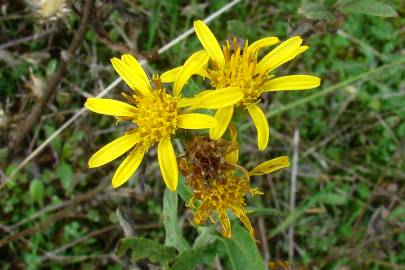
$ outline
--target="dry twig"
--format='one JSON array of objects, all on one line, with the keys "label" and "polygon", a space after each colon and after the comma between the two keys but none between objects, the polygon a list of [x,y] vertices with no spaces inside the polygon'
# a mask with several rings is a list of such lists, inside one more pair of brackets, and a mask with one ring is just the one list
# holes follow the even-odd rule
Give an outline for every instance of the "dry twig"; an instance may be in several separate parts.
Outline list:
[{"label": "dry twig", "polygon": [[75,53],[87,31],[87,27],[91,18],[93,8],[94,0],[86,0],[83,10],[82,17],[78,31],[75,34],[67,50],[61,52],[60,60],[60,64],[56,72],[47,83],[47,87],[44,91],[42,97],[34,104],[32,109],[21,124],[17,125],[11,132],[11,139],[9,145],[10,153],[16,153],[21,149],[22,143],[27,134],[38,121],[42,113],[48,102],[54,94],[59,83],[66,73],[69,60]]},{"label": "dry twig", "polygon": [[24,43],[34,40],[42,39],[50,34],[56,30],[54,28],[50,28],[41,33],[35,33],[31,35],[25,37],[12,40],[2,44],[0,44],[0,50],[2,50]]},{"label": "dry twig", "polygon": [[[298,164],[299,154],[299,130],[295,129],[293,140],[293,157],[291,173],[291,178],[290,199],[290,210],[292,213],[295,209],[296,201],[296,192]],[[289,259],[293,261],[294,253],[294,224],[291,224],[291,225],[288,232],[289,254]]]}]

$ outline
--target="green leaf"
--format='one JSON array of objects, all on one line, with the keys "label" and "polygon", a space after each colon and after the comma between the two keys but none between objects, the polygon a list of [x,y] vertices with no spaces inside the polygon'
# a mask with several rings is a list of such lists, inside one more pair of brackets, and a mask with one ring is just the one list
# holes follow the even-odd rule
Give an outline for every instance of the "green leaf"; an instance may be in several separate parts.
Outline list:
[{"label": "green leaf", "polygon": [[398,16],[398,15],[394,8],[387,4],[376,0],[341,0],[336,3],[337,8],[344,13],[360,13],[368,15],[384,17],[394,17]]},{"label": "green leaf", "polygon": [[275,208],[267,207],[246,207],[247,213],[251,216],[278,216],[282,215],[281,211]]},{"label": "green leaf", "polygon": [[46,70],[46,75],[49,76],[50,76],[55,73],[56,70],[58,66],[58,60],[56,59],[51,59],[48,63]]},{"label": "green leaf", "polygon": [[42,201],[43,198],[45,194],[45,189],[44,185],[42,181],[37,179],[35,180],[34,180],[30,183],[29,192],[32,200],[38,202]]},{"label": "green leaf", "polygon": [[[19,179],[20,175],[20,173],[16,173],[14,177],[13,178],[9,178],[7,182],[6,183],[6,187],[9,189],[13,189],[16,185],[16,180],[14,179]],[[10,175],[16,170],[18,166],[14,163],[12,163],[6,168],[5,173],[5,175]]]},{"label": "green leaf", "polygon": [[194,269],[195,266],[200,265],[204,263],[208,263],[212,261],[215,257],[216,253],[216,246],[217,245],[214,244],[206,246],[200,248],[192,249],[186,251],[181,254],[176,260],[174,264],[170,269],[173,270],[189,270]]},{"label": "green leaf", "polygon": [[90,42],[95,42],[96,40],[96,33],[94,31],[88,30],[86,33],[86,39]]},{"label": "green leaf", "polygon": [[7,147],[4,147],[0,148],[0,162],[4,161],[7,157],[9,153],[9,149]]},{"label": "green leaf", "polygon": [[370,195],[371,192],[368,186],[364,183],[359,183],[356,188],[358,193],[359,193],[360,197],[360,198],[367,199]]},{"label": "green leaf", "polygon": [[209,245],[210,244],[214,241],[216,240],[216,231],[214,226],[209,226],[205,227],[201,226],[196,227],[198,231],[198,235],[195,240],[193,246],[193,248],[198,248]]},{"label": "green leaf", "polygon": [[73,190],[73,172],[71,166],[67,163],[63,161],[59,164],[58,168],[58,172],[60,179],[62,185],[65,190],[69,192]]},{"label": "green leaf", "polygon": [[256,244],[248,232],[236,222],[232,222],[232,237],[229,239],[219,238],[224,245],[232,266],[232,269],[237,270],[244,270],[248,269],[263,270],[265,269],[264,263]]},{"label": "green leaf", "polygon": [[156,242],[152,240],[143,238],[124,238],[119,241],[117,255],[123,257],[130,249],[131,253],[131,258],[135,261],[142,259],[149,259],[151,262],[156,263],[164,264],[165,265],[176,258],[177,254],[175,249],[171,247],[167,247]]},{"label": "green leaf", "polygon": [[188,203],[192,197],[193,193],[189,186],[188,187],[185,183],[185,179],[184,176],[180,176],[179,179],[178,187],[177,188],[177,192],[184,202]]},{"label": "green leaf", "polygon": [[336,205],[342,205],[346,204],[347,200],[347,198],[346,196],[341,194],[335,193],[329,192],[331,193],[325,193],[320,196],[319,201],[325,203],[325,204]]},{"label": "green leaf", "polygon": [[184,95],[184,97],[190,97],[190,98],[195,96],[201,91],[200,86],[196,81],[195,79],[190,79],[185,86],[182,91],[182,95]]},{"label": "green leaf", "polygon": [[165,241],[165,245],[169,246],[174,247],[180,252],[184,252],[186,250],[190,249],[190,246],[183,236],[180,229],[178,225],[177,213],[178,197],[176,192],[172,192],[166,188],[164,195],[163,204],[163,220],[165,231],[166,236]]},{"label": "green leaf", "polygon": [[24,253],[23,256],[25,262],[27,267],[26,268],[27,270],[31,270],[38,269],[38,268],[41,264],[41,256],[36,254],[35,254],[34,250],[32,253]]},{"label": "green leaf", "polygon": [[313,20],[330,20],[334,18],[333,14],[324,3],[304,3],[306,2],[302,3],[298,10],[298,14],[302,15],[307,18]]},{"label": "green leaf", "polygon": [[400,222],[405,222],[405,207],[398,206],[389,214],[387,218],[390,220],[398,220]]}]

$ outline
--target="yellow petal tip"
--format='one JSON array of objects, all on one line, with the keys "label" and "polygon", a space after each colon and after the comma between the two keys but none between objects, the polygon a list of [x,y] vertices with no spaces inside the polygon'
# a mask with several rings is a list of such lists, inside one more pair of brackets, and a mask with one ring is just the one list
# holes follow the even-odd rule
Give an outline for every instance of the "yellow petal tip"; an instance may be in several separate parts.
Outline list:
[{"label": "yellow petal tip", "polygon": [[167,186],[170,191],[172,192],[176,192],[177,187],[177,183],[175,186]]},{"label": "yellow petal tip", "polygon": [[194,22],[194,26],[201,25],[201,24],[205,24],[203,21],[199,20],[195,20]]},{"label": "yellow petal tip", "polygon": [[94,166],[96,165],[94,164],[89,161],[88,164],[89,169],[90,168],[94,168],[98,166]]},{"label": "yellow petal tip", "polygon": [[123,183],[118,185],[118,184],[113,181],[112,180],[112,185],[114,189],[115,189],[119,187],[123,184],[125,183]]},{"label": "yellow petal tip", "polygon": [[110,59],[110,61],[114,66],[114,63],[118,62],[116,61],[121,61],[121,60],[115,57],[114,57]]},{"label": "yellow petal tip", "polygon": [[122,179],[117,178],[113,177],[112,182],[111,181],[113,188],[117,188],[121,186],[127,182],[130,178],[130,177],[124,181],[122,181]]}]

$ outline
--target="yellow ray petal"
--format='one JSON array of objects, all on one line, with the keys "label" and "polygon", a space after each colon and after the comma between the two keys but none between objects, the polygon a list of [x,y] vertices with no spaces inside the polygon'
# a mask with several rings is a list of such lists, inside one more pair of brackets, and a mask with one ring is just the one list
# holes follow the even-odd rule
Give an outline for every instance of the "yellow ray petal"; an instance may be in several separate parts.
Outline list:
[{"label": "yellow ray petal", "polygon": [[121,60],[117,58],[111,58],[111,62],[114,68],[119,75],[126,83],[130,88],[137,91],[145,96],[150,95],[150,86],[149,81],[145,73],[140,65],[137,61],[132,55],[126,54],[121,57]]},{"label": "yellow ray petal", "polygon": [[216,122],[216,126],[215,127],[210,129],[209,134],[210,138],[213,139],[217,139],[221,138],[229,124],[233,115],[234,108],[233,105],[224,108],[218,109],[215,115]]},{"label": "yellow ray petal", "polygon": [[191,76],[197,73],[205,66],[209,59],[208,55],[205,55],[205,57],[199,57],[199,58],[192,61],[186,61],[182,69],[181,69],[174,82],[174,86],[173,87],[175,96],[179,96],[182,89]]},{"label": "yellow ray petal", "polygon": [[202,90],[202,91],[198,93],[195,97],[196,98],[200,98],[204,96],[205,95],[210,94],[215,92],[217,90]]},{"label": "yellow ray petal", "polygon": [[116,188],[120,186],[126,182],[133,174],[136,171],[140,164],[143,158],[145,151],[146,150],[142,147],[138,147],[133,150],[125,159],[120,165],[116,171],[113,177],[112,182],[113,187]]},{"label": "yellow ray petal", "polygon": [[309,47],[307,46],[301,46],[288,58],[287,58],[281,62],[279,63],[270,70],[268,72],[277,68],[285,63],[290,61],[296,57],[309,49]]},{"label": "yellow ray petal", "polygon": [[300,54],[306,51],[311,47],[304,45],[302,46],[300,46],[294,54],[294,58],[295,57]]},{"label": "yellow ray petal", "polygon": [[249,176],[256,175],[261,175],[268,174],[283,168],[289,167],[289,158],[286,156],[282,156],[264,162],[255,167],[254,169],[249,172]]},{"label": "yellow ray petal", "polygon": [[257,130],[258,138],[258,147],[260,151],[263,151],[266,147],[268,143],[269,137],[269,128],[266,117],[262,110],[255,104],[250,104],[247,108],[253,120],[255,126]]},{"label": "yellow ray petal", "polygon": [[86,108],[94,112],[101,114],[116,116],[123,116],[121,117],[130,116],[128,117],[133,116],[136,109],[135,107],[124,102],[119,101],[111,99],[93,98],[88,98],[84,105]]},{"label": "yellow ray petal", "polygon": [[236,145],[236,149],[233,151],[227,154],[225,158],[229,164],[237,164],[239,153],[239,151],[237,143],[237,131],[234,125],[232,123],[230,126],[229,124],[229,129],[231,141]]},{"label": "yellow ray petal", "polygon": [[309,49],[309,46],[303,45],[305,46],[300,46],[294,53],[291,57],[292,58],[286,59],[288,60],[282,63],[283,65],[284,63],[289,61],[293,59],[299,55],[303,53]]},{"label": "yellow ray petal", "polygon": [[241,100],[244,96],[242,89],[238,87],[229,87],[225,88],[212,91],[213,90],[206,90],[210,92],[200,94],[195,98],[198,100],[194,106],[196,108],[216,109],[221,108],[227,107],[235,104]]},{"label": "yellow ray petal", "polygon": [[199,51],[198,51],[192,54],[185,62],[185,64],[190,63],[188,62],[199,61],[202,59],[207,58],[205,57],[209,56],[207,52],[205,50],[201,50]]},{"label": "yellow ray petal", "polygon": [[225,63],[225,61],[224,56],[219,44],[211,31],[205,23],[199,20],[194,22],[194,28],[198,38],[203,46],[210,56],[215,62],[221,66]]},{"label": "yellow ray petal", "polygon": [[203,77],[209,78],[210,76],[205,69],[206,64],[208,63],[209,57],[208,53],[204,50],[200,50],[192,54],[186,61],[184,65],[186,65],[190,62],[195,61],[199,61],[202,65],[195,70],[194,74],[197,74]]},{"label": "yellow ray petal", "polygon": [[198,106],[200,103],[200,98],[205,95],[213,92],[217,90],[203,90],[195,96],[191,98],[181,98],[177,104],[177,107],[182,108],[187,107],[191,107],[187,109],[186,112],[191,112],[197,108],[201,108]]},{"label": "yellow ray petal", "polygon": [[236,143],[237,141],[237,130],[236,128],[232,123],[229,127],[229,129],[231,141]]},{"label": "yellow ray petal", "polygon": [[190,112],[198,108],[201,108],[197,106],[200,104],[200,98],[205,95],[213,92],[217,90],[204,90],[202,91],[193,97],[189,98],[181,98],[178,103],[177,106],[180,108],[189,107],[191,107],[187,109],[186,112]]},{"label": "yellow ray petal", "polygon": [[189,112],[202,107],[199,107],[200,101],[201,98],[205,95],[215,92],[217,90],[202,90],[202,91],[195,95],[194,97],[190,98],[181,98],[178,104],[179,107],[185,107],[190,106],[190,107],[187,111]]},{"label": "yellow ray petal", "polygon": [[283,42],[270,52],[257,64],[256,69],[256,73],[266,73],[272,70],[281,63],[290,58],[297,50],[300,46],[302,42],[302,38],[298,36],[295,36]]},{"label": "yellow ray petal", "polygon": [[186,129],[203,129],[215,127],[216,121],[214,117],[208,115],[196,113],[192,113],[188,114],[182,114],[177,117],[178,124],[177,122],[178,127]]},{"label": "yellow ray petal", "polygon": [[123,56],[122,54],[121,60],[126,64],[127,64],[131,71],[132,71],[135,73],[140,77],[144,84],[148,86],[149,84],[149,80],[147,75],[135,57],[130,54],[124,54]]},{"label": "yellow ray petal", "polygon": [[183,66],[179,66],[179,67],[174,68],[167,71],[163,73],[160,77],[161,81],[164,83],[174,82],[176,79],[181,70],[182,70]]},{"label": "yellow ray petal", "polygon": [[202,68],[197,72],[195,73],[200,76],[208,79],[211,80],[211,77],[209,73],[207,72],[206,68]]},{"label": "yellow ray petal", "polygon": [[318,77],[307,75],[291,75],[287,76],[284,76],[271,80],[262,85],[263,92],[273,91],[296,90],[302,90],[314,88],[319,86],[321,81]]},{"label": "yellow ray petal", "polygon": [[138,135],[134,134],[129,134],[121,137],[109,143],[96,152],[90,159],[88,163],[89,167],[92,168],[96,167],[101,166],[117,158],[126,152],[130,149],[137,143],[138,143],[140,139]]},{"label": "yellow ray petal", "polygon": [[181,98],[177,104],[178,107],[181,108],[192,106],[198,102],[198,100],[194,97],[192,98]]},{"label": "yellow ray petal", "polygon": [[[180,66],[165,72],[160,76],[161,80],[165,83],[174,82],[186,64],[188,64],[194,61],[201,61],[208,57],[207,51],[201,50],[194,53],[188,58],[183,66]],[[206,71],[202,68],[194,71],[194,74],[198,74],[204,77],[205,77],[209,76]],[[206,64],[208,60],[207,58],[205,64]]]},{"label": "yellow ray petal", "polygon": [[309,46],[303,45],[304,46],[300,46],[294,53],[291,57],[291,58],[286,61],[286,62],[291,60],[299,55],[303,53],[309,49]]},{"label": "yellow ray petal", "polygon": [[254,53],[260,49],[264,47],[272,46],[273,45],[279,42],[279,39],[276,37],[268,37],[261,39],[254,42],[248,47],[248,52],[250,53]]},{"label": "yellow ray petal", "polygon": [[170,138],[167,138],[158,143],[158,159],[161,172],[165,183],[169,190],[174,191],[176,190],[178,181],[178,169],[177,165],[176,158]]}]

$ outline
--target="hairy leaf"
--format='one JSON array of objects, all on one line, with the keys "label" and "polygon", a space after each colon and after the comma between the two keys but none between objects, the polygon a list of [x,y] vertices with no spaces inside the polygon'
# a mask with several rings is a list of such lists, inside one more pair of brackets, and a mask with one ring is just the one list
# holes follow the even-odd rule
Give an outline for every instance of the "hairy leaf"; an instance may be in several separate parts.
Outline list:
[{"label": "hairy leaf", "polygon": [[176,250],[172,247],[167,247],[156,242],[152,240],[143,238],[124,238],[119,241],[118,247],[118,256],[124,256],[129,250],[131,253],[131,258],[135,261],[142,259],[148,259],[154,263],[167,264],[171,261],[175,259],[177,254]]},{"label": "hairy leaf", "polygon": [[216,252],[216,247],[215,243],[210,245],[194,249],[191,249],[184,252],[177,258],[174,264],[171,269],[172,270],[189,270],[194,269],[195,266],[200,265],[205,263],[209,263],[215,258]]},{"label": "hairy leaf", "polygon": [[226,253],[228,254],[233,270],[244,270],[248,269],[263,270],[265,269],[264,263],[256,244],[248,232],[236,222],[233,222],[232,227],[232,236],[230,239],[220,238],[226,249]]},{"label": "hairy leaf", "polygon": [[178,224],[177,214],[178,196],[176,192],[172,192],[166,189],[164,194],[163,207],[163,220],[166,236],[165,241],[165,245],[169,246],[174,247],[180,252],[184,252],[186,250],[190,248],[190,246],[183,236],[179,227]]},{"label": "hairy leaf", "polygon": [[398,15],[394,8],[387,4],[376,0],[340,0],[336,5],[339,10],[344,13],[360,13],[368,15],[384,17],[394,17],[398,16]]},{"label": "hairy leaf", "polygon": [[333,14],[324,3],[304,3],[298,8],[298,13],[304,16],[309,19],[316,20],[329,20],[334,18]]}]

